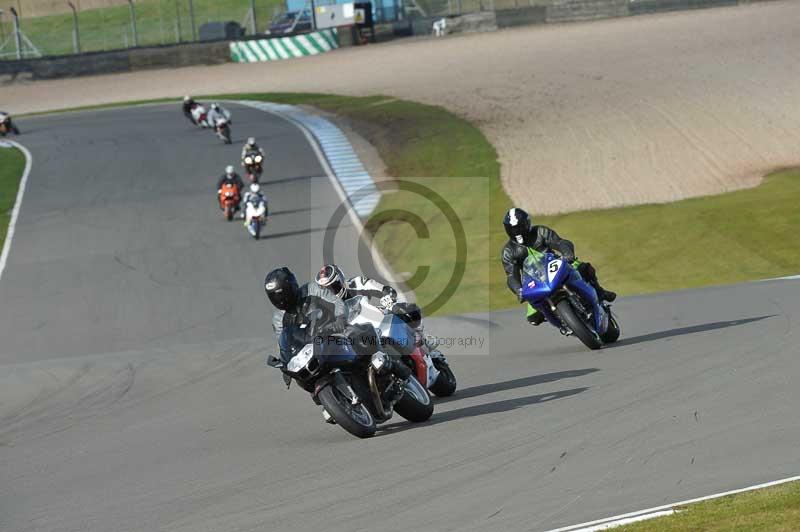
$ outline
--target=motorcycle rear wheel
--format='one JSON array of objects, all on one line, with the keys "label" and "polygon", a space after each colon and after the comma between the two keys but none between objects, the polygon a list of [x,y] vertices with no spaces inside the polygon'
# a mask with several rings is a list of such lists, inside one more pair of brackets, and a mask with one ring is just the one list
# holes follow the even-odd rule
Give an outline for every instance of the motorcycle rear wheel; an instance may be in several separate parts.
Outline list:
[{"label": "motorcycle rear wheel", "polygon": [[376,424],[372,414],[363,402],[354,407],[346,396],[336,389],[335,384],[329,384],[320,390],[317,395],[322,405],[333,418],[339,426],[354,436],[361,438],[367,438],[373,436],[376,431]]},{"label": "motorcycle rear wheel", "polygon": [[426,389],[417,381],[415,377],[411,376],[406,384],[406,388],[404,393],[400,400],[395,404],[394,411],[407,420],[413,422],[422,422],[426,421],[432,416],[434,409],[433,403]]},{"label": "motorcycle rear wheel", "polygon": [[563,299],[557,303],[556,307],[559,316],[585,346],[592,350],[600,349],[602,346],[602,342],[597,336],[584,322],[578,315],[568,299]]}]

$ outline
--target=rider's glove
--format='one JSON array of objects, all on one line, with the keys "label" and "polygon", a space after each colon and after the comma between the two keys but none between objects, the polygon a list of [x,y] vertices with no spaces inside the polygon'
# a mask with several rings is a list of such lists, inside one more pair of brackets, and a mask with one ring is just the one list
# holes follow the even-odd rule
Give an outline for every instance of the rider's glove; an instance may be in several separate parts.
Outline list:
[{"label": "rider's glove", "polygon": [[565,253],[567,254],[562,254],[562,259],[567,262],[571,264],[572,263],[576,260],[574,253]]}]

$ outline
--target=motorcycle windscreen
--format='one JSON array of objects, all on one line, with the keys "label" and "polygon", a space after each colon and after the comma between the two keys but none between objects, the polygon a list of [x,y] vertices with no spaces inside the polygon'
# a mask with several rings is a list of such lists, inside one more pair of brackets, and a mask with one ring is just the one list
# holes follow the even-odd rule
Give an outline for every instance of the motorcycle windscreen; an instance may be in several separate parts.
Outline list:
[{"label": "motorcycle windscreen", "polygon": [[316,353],[322,364],[332,367],[347,365],[352,363],[356,360],[358,356],[349,340],[342,336],[330,336],[317,339],[317,348]]},{"label": "motorcycle windscreen", "polygon": [[549,297],[552,292],[551,286],[547,274],[547,257],[543,255],[539,257],[529,256],[523,264],[522,271],[522,294],[523,298],[531,303],[537,303]]},{"label": "motorcycle windscreen", "polygon": [[415,332],[408,324],[395,314],[388,314],[384,319],[381,329],[381,335],[384,345],[388,348],[390,348],[398,354],[403,356],[410,355],[413,351],[416,345],[415,338]]}]

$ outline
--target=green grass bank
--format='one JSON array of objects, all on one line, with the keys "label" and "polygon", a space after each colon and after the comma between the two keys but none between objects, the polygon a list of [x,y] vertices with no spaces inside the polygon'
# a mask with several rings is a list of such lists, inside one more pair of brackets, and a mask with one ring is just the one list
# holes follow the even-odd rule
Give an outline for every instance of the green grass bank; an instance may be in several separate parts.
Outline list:
[{"label": "green grass bank", "polygon": [[10,149],[6,148],[0,148],[0,249],[2,249],[5,241],[12,212],[16,198],[20,182],[25,166],[25,158],[22,152],[15,148]]},{"label": "green grass bank", "polygon": [[[139,46],[150,46],[192,41],[192,30],[189,0],[137,0],[135,4],[136,24]],[[133,46],[133,37],[130,8],[127,4],[78,11],[78,22],[81,52],[122,49]],[[23,4],[20,26],[25,34],[44,55],[73,54],[73,18],[70,12],[27,18]],[[250,0],[192,0],[196,30],[199,34],[200,26],[208,22],[223,21],[245,22],[250,6]],[[255,4],[258,29],[261,33],[268,27],[276,11],[282,4],[280,0],[258,0]],[[2,23],[4,35],[10,35],[12,30],[10,16],[5,16]]]},{"label": "green grass bank", "polygon": [[683,507],[675,514],[612,529],[618,532],[726,532],[730,531],[753,532],[796,532],[800,523],[800,482],[793,482],[778,486],[716,499]]}]

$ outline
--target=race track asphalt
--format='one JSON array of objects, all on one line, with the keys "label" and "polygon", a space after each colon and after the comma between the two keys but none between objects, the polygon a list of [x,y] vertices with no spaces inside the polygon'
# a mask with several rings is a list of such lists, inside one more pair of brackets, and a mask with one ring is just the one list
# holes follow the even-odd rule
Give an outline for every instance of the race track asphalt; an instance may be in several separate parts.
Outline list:
[{"label": "race track asphalt", "polygon": [[[274,342],[261,282],[268,268],[287,263],[306,279],[321,263],[321,242],[339,198],[299,130],[275,116],[233,106],[235,146],[225,147],[212,134],[192,128],[173,107],[149,106],[31,118],[23,141],[35,158],[6,270],[0,284],[0,531],[203,531],[542,530],[794,475],[800,471],[800,401],[797,318],[800,313],[800,281],[775,281],[622,299],[614,308],[623,326],[623,340],[616,346],[593,353],[551,328],[525,326],[519,310],[427,320],[427,331],[454,340],[447,352],[461,383],[457,397],[438,401],[433,419],[416,427],[394,419],[371,440],[359,440],[326,423],[304,392],[285,389],[278,374],[262,365]],[[265,187],[273,214],[264,239],[254,242],[239,224],[225,222],[214,203],[214,181],[225,164],[236,162],[242,139],[254,134],[269,150]],[[344,223],[337,233],[336,260],[353,269],[356,229]],[[702,267],[702,257],[687,257],[687,266]]]}]

